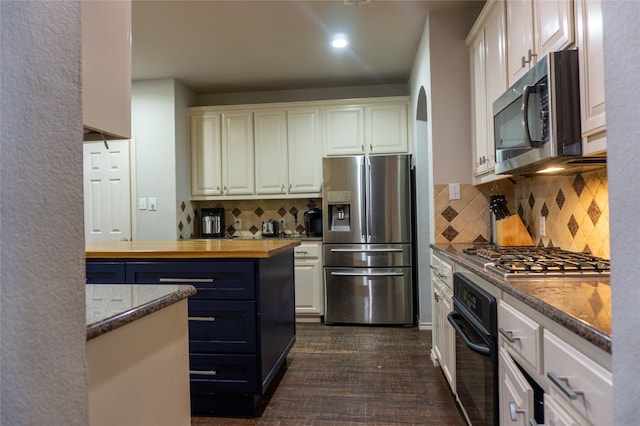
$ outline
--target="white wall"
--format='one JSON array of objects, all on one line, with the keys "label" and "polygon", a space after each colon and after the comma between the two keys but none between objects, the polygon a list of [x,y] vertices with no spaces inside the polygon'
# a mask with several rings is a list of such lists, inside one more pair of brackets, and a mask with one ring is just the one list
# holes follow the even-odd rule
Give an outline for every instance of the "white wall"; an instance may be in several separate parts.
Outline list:
[{"label": "white wall", "polygon": [[172,79],[135,81],[132,86],[132,132],[135,136],[136,144],[136,166],[137,198],[157,197],[157,211],[139,210],[134,206],[137,219],[137,240],[177,240],[177,208],[176,201],[180,195],[188,197],[188,156],[186,107],[192,100],[192,93],[182,84]]},{"label": "white wall", "polygon": [[434,223],[432,202],[434,198],[433,184],[453,182],[471,183],[470,77],[468,49],[464,40],[479,12],[479,8],[433,11],[428,16],[424,31],[412,69],[409,84],[412,102],[413,118],[417,109],[420,90],[424,88],[427,98],[427,123],[416,121],[414,125],[414,159],[416,163],[418,226],[418,239],[416,247],[418,254],[418,287],[420,306],[420,325],[426,327],[432,323],[431,288],[428,245],[433,242]]},{"label": "white wall", "polygon": [[86,425],[88,421],[85,302],[82,167],[81,37],[80,3],[76,1],[52,2],[0,1],[1,70],[0,157],[0,325],[0,425]]},{"label": "white wall", "polygon": [[637,255],[640,251],[640,205],[638,175],[640,160],[640,127],[637,120],[640,115],[640,84],[638,80],[640,73],[640,53],[636,47],[640,45],[640,32],[636,31],[640,19],[640,2],[630,1],[604,1],[603,6],[607,117],[608,169],[611,246],[612,280],[613,378],[614,390],[613,401],[614,425],[638,424],[638,412],[640,373],[640,333],[637,328],[640,323],[640,308],[638,310],[640,266]]}]

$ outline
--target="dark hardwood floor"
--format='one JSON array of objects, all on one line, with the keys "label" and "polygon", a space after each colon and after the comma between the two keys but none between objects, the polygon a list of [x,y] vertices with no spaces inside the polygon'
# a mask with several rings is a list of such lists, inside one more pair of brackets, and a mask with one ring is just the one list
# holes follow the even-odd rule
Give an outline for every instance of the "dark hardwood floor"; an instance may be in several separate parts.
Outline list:
[{"label": "dark hardwood floor", "polygon": [[288,357],[286,371],[273,393],[255,418],[192,417],[192,426],[237,425],[394,425],[402,424],[462,426],[466,424],[458,410],[450,390],[439,368],[434,367],[429,357],[431,345],[431,332],[412,328],[329,326],[317,324],[297,324],[297,342]]}]

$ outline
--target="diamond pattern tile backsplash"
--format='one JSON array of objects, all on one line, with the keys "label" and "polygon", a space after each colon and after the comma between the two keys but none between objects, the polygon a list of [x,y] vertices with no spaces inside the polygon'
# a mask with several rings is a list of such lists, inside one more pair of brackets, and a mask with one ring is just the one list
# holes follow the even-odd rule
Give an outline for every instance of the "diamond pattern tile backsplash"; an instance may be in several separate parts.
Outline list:
[{"label": "diamond pattern tile backsplash", "polygon": [[[606,168],[596,171],[566,176],[543,176],[527,178],[513,182],[507,179],[479,186],[461,185],[461,200],[449,200],[448,184],[439,184],[434,186],[435,198],[435,240],[439,243],[460,243],[491,241],[490,213],[488,208],[489,198],[492,193],[505,195],[510,212],[519,214],[532,237],[537,245],[547,247],[553,246],[576,252],[586,251],[603,258],[610,258],[608,188]],[[540,215],[545,217],[545,235],[541,235],[539,224]]]},{"label": "diamond pattern tile backsplash", "polygon": [[[304,221],[304,211],[315,207],[322,208],[322,199],[270,199],[268,200],[241,200],[203,201],[193,202],[194,208],[195,223],[191,228],[188,238],[198,237],[200,233],[199,213],[201,208],[225,208],[225,228],[230,235],[248,237],[261,236],[262,222],[270,219],[279,223],[282,218],[285,224],[285,230],[301,234],[305,232]],[[234,226],[236,219],[240,220],[241,228],[237,230]]]}]

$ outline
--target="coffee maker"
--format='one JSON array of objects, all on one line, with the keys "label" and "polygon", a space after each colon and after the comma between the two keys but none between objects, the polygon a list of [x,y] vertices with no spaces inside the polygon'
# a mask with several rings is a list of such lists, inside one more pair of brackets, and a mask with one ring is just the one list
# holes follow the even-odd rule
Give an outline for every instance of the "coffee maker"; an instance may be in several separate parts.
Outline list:
[{"label": "coffee maker", "polygon": [[225,236],[224,212],[224,208],[203,208],[201,211],[201,238],[220,238]]},{"label": "coffee maker", "polygon": [[306,235],[312,237],[317,237],[322,236],[323,232],[322,210],[317,208],[312,208],[304,213],[304,220],[306,231]]}]

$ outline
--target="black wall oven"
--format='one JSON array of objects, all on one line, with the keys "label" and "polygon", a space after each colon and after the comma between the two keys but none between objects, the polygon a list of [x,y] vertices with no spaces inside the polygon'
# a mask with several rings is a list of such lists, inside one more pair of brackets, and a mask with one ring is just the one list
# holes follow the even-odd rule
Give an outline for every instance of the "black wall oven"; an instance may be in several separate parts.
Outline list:
[{"label": "black wall oven", "polygon": [[499,425],[498,412],[498,359],[497,326],[497,306],[496,299],[465,276],[459,273],[454,273],[454,295],[453,299],[454,309],[448,316],[448,320],[456,331],[456,384],[458,400],[470,424],[474,426],[490,426]]}]

